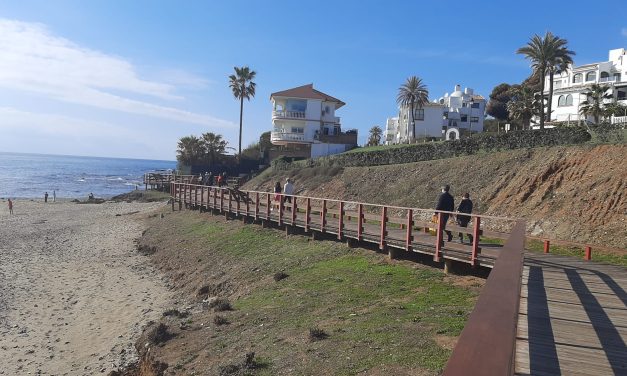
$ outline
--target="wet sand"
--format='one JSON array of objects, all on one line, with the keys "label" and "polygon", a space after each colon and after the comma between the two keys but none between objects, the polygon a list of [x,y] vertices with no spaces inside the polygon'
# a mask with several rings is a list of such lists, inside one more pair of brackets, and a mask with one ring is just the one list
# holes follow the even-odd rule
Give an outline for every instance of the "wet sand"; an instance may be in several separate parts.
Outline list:
[{"label": "wet sand", "polygon": [[6,201],[0,201],[0,365],[0,375],[89,375],[106,373],[136,359],[134,343],[146,322],[158,318],[170,301],[171,296],[161,275],[152,268],[148,259],[136,252],[134,242],[143,232],[142,216],[163,203],[113,203],[80,205],[69,202],[48,203],[20,200],[15,203],[14,216],[9,216]]}]

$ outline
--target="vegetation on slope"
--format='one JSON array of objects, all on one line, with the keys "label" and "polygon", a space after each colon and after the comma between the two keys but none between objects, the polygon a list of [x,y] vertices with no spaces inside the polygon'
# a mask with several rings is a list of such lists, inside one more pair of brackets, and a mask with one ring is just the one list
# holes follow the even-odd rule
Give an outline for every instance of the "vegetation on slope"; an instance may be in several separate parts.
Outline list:
[{"label": "vegetation on slope", "polygon": [[[246,371],[252,374],[330,374],[348,375],[364,372],[371,374],[437,374],[443,368],[471,310],[483,281],[477,277],[447,277],[439,270],[406,261],[388,261],[386,257],[371,250],[351,249],[338,242],[321,242],[297,235],[286,236],[283,232],[193,212],[167,213],[163,219],[155,218],[141,240],[141,249],[148,250],[156,264],[172,278],[173,287],[183,292],[182,301],[162,319],[170,340],[155,347],[148,339],[139,340],[137,347],[146,354],[148,347],[152,358],[167,363],[174,374],[228,374],[229,370],[246,368],[241,361],[253,352],[256,366]],[[218,312],[211,308],[217,298],[228,300],[233,309]],[[185,315],[173,315],[174,309]]]}]

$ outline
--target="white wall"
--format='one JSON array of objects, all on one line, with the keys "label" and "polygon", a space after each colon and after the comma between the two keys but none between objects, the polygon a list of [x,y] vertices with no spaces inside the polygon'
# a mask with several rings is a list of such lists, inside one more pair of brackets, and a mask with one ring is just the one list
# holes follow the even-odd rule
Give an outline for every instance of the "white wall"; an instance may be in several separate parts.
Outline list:
[{"label": "white wall", "polygon": [[320,120],[321,118],[321,107],[322,101],[320,100],[312,99],[308,99],[307,102],[306,115],[306,119],[311,120]]},{"label": "white wall", "polygon": [[311,158],[313,159],[329,155],[341,153],[347,150],[348,145],[342,144],[332,144],[321,143],[317,144],[311,144]]}]

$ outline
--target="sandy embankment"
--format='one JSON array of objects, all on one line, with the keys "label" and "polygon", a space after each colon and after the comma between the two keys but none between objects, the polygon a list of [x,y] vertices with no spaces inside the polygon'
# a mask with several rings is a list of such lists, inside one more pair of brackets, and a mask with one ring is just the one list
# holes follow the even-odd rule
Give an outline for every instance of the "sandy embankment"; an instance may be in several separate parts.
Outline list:
[{"label": "sandy embankment", "polygon": [[140,218],[144,213],[163,204],[157,203],[107,203],[100,205],[79,205],[69,202],[45,203],[23,200],[15,203],[15,216],[9,216],[6,202],[0,200],[0,301],[0,374],[85,375],[105,373],[135,359],[134,343],[146,322],[157,318],[168,304],[171,296],[162,277],[151,267],[148,260],[136,252],[134,242],[143,230]]}]

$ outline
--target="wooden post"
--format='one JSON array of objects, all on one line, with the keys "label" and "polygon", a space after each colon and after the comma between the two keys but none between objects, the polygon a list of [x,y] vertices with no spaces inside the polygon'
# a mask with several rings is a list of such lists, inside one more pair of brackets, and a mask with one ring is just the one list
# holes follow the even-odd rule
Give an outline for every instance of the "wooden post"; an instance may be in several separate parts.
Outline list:
[{"label": "wooden post", "polygon": [[218,188],[220,191],[220,212],[223,212],[224,210],[224,206],[223,208],[224,202],[224,193],[223,188]]},{"label": "wooden post", "polygon": [[363,238],[363,224],[364,220],[363,209],[363,204],[359,203],[361,204],[358,204],[358,213],[357,234],[357,240],[362,242]]},{"label": "wooden post", "polygon": [[240,201],[240,196],[242,195],[238,195],[236,198],[236,206],[237,216],[241,215],[240,214],[240,208],[241,210]]},{"label": "wooden post", "polygon": [[246,197],[245,195],[246,203],[246,215],[247,217],[250,216],[250,201],[248,192],[246,192]]},{"label": "wooden post", "polygon": [[592,251],[591,246],[586,246],[585,249],[584,259],[588,261],[591,260],[591,253]]},{"label": "wooden post", "polygon": [[434,257],[434,261],[439,263],[440,259],[440,253],[443,241],[443,232],[442,213],[438,211],[437,215],[438,221],[436,235],[436,247]]},{"label": "wooden post", "polygon": [[255,195],[255,210],[254,219],[257,220],[258,220],[259,216],[259,207],[260,197],[259,192],[256,192]]},{"label": "wooden post", "polygon": [[284,196],[281,194],[279,194],[279,213],[278,224],[280,227],[283,223],[283,219],[284,203]]},{"label": "wooden post", "polygon": [[550,249],[550,240],[546,239],[545,241],[544,239],[544,250],[543,248],[544,253],[549,253]]},{"label": "wooden post", "polygon": [[232,210],[232,197],[231,190],[229,190],[228,193],[229,194],[228,197],[228,210],[226,211],[231,212]]},{"label": "wooden post", "polygon": [[178,188],[177,187],[178,192],[178,196],[179,210],[180,212],[182,209],[182,197],[181,199],[183,192],[182,193],[182,188],[180,184],[181,183],[177,184]]},{"label": "wooden post", "polygon": [[297,209],[298,211],[297,204],[297,200],[296,196],[293,196],[291,197],[292,201],[292,210],[291,223],[293,227],[296,223],[297,215]]},{"label": "wooden post", "polygon": [[479,252],[480,231],[481,221],[480,217],[476,216],[475,218],[474,216],[473,233],[473,240],[471,258],[471,266],[475,266],[477,262],[477,256]]},{"label": "wooden post", "polygon": [[386,244],[386,240],[385,240],[387,233],[386,229],[387,217],[387,207],[383,206],[385,207],[382,207],[381,219],[380,234],[380,242],[379,246],[381,250],[385,250]]},{"label": "wooden post", "polygon": [[308,196],[306,202],[306,211],[305,228],[305,232],[308,232],[310,228],[310,224],[311,218],[310,216],[311,212],[311,200]]},{"label": "wooden post", "polygon": [[170,191],[171,207],[173,212],[175,209],[175,201],[176,193],[173,189],[174,185],[174,183],[170,183]]},{"label": "wooden post", "polygon": [[325,232],[326,220],[326,211],[327,201],[325,200],[324,199],[322,203],[321,218],[321,233],[323,233]]},{"label": "wooden post", "polygon": [[413,211],[412,209],[408,209],[407,213],[406,232],[406,250],[408,251],[412,251],[412,247],[413,237],[412,233],[413,227]]},{"label": "wooden post", "polygon": [[339,213],[338,232],[338,239],[341,240],[343,235],[344,217],[344,202],[340,200],[339,207]]},{"label": "wooden post", "polygon": [[266,193],[267,204],[266,211],[266,219],[269,220],[270,220],[271,216],[270,217],[271,211],[271,197],[270,193]]}]

